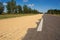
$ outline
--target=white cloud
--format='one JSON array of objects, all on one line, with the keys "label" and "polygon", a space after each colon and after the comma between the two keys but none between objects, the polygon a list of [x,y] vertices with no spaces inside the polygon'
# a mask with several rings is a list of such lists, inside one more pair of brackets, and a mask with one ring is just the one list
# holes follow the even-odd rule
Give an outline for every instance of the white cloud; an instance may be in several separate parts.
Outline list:
[{"label": "white cloud", "polygon": [[29,7],[33,7],[35,5],[33,4],[28,4]]},{"label": "white cloud", "polygon": [[7,5],[7,3],[3,3],[3,5]]},{"label": "white cloud", "polygon": [[28,0],[23,0],[23,2],[28,2]]}]

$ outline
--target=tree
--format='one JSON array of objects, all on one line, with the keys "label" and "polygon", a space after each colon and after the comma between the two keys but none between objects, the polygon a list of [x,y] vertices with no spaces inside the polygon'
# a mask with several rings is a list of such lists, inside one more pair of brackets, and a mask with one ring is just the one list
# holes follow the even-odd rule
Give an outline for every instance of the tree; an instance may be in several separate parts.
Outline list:
[{"label": "tree", "polygon": [[28,8],[28,12],[31,13],[32,13],[32,9],[30,8]]},{"label": "tree", "polygon": [[2,2],[0,2],[0,14],[2,14],[4,10],[4,7]]},{"label": "tree", "polygon": [[10,4],[11,6],[10,2],[7,2],[7,6],[6,6],[8,14],[9,13],[11,13],[11,9]]},{"label": "tree", "polygon": [[55,9],[51,9],[47,11],[47,14],[60,14],[60,10]]},{"label": "tree", "polygon": [[22,8],[19,4],[17,7],[16,5],[15,12],[16,13],[22,13]]},{"label": "tree", "polygon": [[18,4],[16,11],[17,9],[17,13],[22,13],[22,7],[19,5]]},{"label": "tree", "polygon": [[16,4],[15,0],[11,0],[11,13],[15,13],[15,10]]},{"label": "tree", "polygon": [[7,7],[8,13],[15,13],[16,4],[15,0],[10,0],[12,1],[7,2]]},{"label": "tree", "polygon": [[23,11],[24,13],[28,13],[28,6],[26,5],[23,6]]},{"label": "tree", "polygon": [[36,9],[35,9],[31,11],[33,12],[31,13],[36,13],[34,14],[39,13]]}]

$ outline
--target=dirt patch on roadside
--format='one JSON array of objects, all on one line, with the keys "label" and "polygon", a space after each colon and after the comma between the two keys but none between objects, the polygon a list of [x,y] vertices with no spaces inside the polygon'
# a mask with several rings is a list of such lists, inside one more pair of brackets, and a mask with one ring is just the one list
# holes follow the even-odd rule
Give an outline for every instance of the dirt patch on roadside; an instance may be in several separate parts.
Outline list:
[{"label": "dirt patch on roadside", "polygon": [[41,20],[42,14],[38,14],[36,15],[26,16],[13,18],[0,20],[0,40],[22,40],[22,39],[25,35],[27,32],[28,28],[36,28],[37,24],[35,23],[39,21],[40,18]]}]

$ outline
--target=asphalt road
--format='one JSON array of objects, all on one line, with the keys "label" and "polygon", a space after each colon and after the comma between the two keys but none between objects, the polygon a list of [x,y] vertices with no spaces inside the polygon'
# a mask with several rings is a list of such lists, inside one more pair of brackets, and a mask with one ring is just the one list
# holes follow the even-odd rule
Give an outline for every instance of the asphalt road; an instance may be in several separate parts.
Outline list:
[{"label": "asphalt road", "polygon": [[[33,28],[28,29],[27,33],[23,39],[21,40],[60,40],[60,16],[47,15],[45,14],[43,17],[43,22],[42,31],[37,32],[39,31],[35,31],[38,29],[36,27],[35,29]],[[38,22],[37,27],[39,24]]]},{"label": "asphalt road", "polygon": [[43,37],[42,36],[43,39],[41,40],[60,40],[60,16],[47,15],[44,15],[43,17],[44,21],[43,24],[42,35]]}]

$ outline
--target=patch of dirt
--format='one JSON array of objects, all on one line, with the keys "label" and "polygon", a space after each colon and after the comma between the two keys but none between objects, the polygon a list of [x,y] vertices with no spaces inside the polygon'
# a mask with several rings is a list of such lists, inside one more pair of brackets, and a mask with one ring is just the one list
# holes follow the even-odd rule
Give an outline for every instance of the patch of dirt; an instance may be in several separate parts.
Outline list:
[{"label": "patch of dirt", "polygon": [[43,14],[38,14],[36,15],[26,16],[13,18],[6,19],[0,20],[0,40],[22,40],[27,32],[28,28],[36,28],[37,26],[36,22],[40,21],[38,20],[41,19],[42,15]]}]

